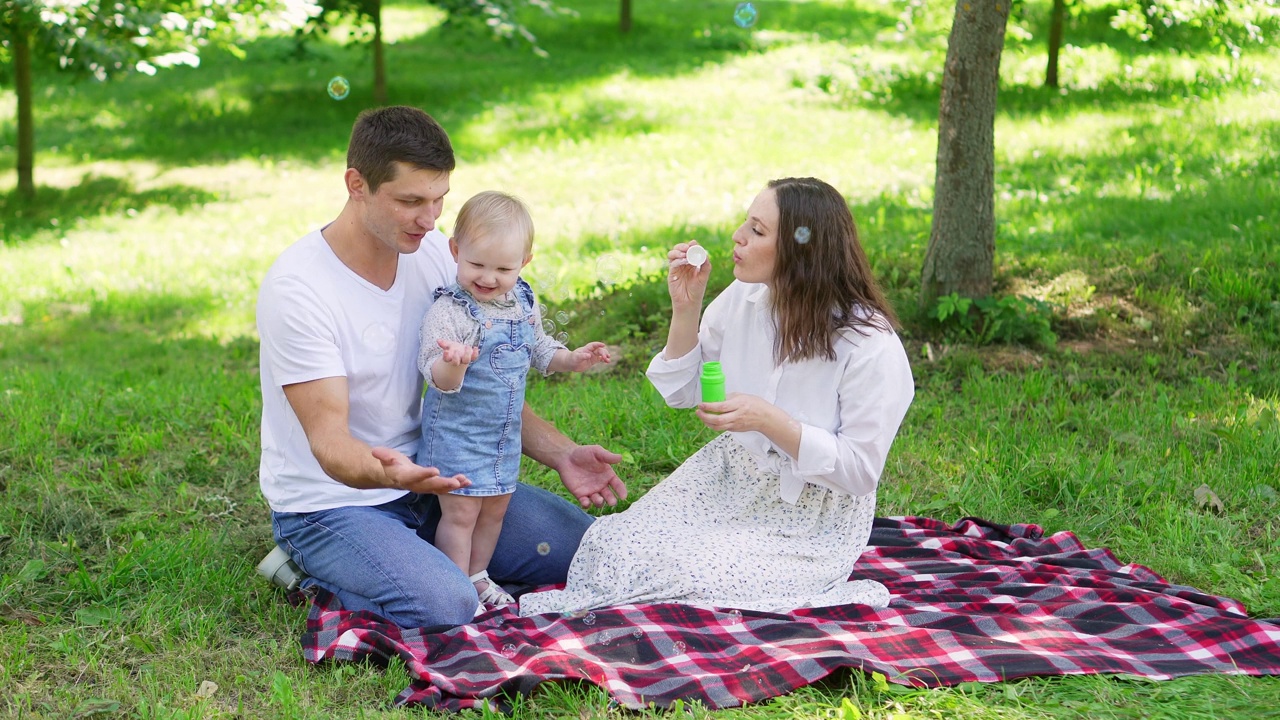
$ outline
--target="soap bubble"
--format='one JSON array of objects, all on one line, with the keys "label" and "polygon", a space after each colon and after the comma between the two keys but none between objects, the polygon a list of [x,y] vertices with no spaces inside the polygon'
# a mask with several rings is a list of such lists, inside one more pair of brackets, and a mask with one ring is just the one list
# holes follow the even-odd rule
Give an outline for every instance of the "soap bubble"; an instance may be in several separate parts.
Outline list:
[{"label": "soap bubble", "polygon": [[632,637],[637,640],[641,639],[642,633],[640,629],[635,629],[632,633]]},{"label": "soap bubble", "polygon": [[587,625],[594,625],[596,621],[596,617],[593,612],[589,612],[583,619],[583,623]]},{"label": "soap bubble", "polygon": [[381,322],[377,322],[366,327],[362,333],[362,341],[365,347],[374,355],[387,355],[395,350],[396,336],[395,330],[391,326]]},{"label": "soap bubble", "polygon": [[794,238],[797,243],[801,244],[805,244],[809,242],[811,236],[811,232],[809,228],[805,226],[800,226],[795,231]]},{"label": "soap bubble", "polygon": [[555,340],[560,343],[567,345],[569,338],[567,332],[561,332],[555,334]]},{"label": "soap bubble", "polygon": [[570,317],[568,313],[564,311],[560,311],[555,314],[555,321],[562,325],[566,325],[569,321]]},{"label": "soap bubble", "polygon": [[542,542],[538,544],[536,549],[539,555],[544,556],[548,555],[551,549],[549,543],[545,542]]},{"label": "soap bubble", "polygon": [[727,612],[728,618],[728,624],[740,624],[742,621],[742,614],[740,610],[736,609],[731,609]]},{"label": "soap bubble", "polygon": [[684,654],[686,650],[686,644],[682,641],[675,641],[673,644],[673,650],[676,655]]},{"label": "soap bubble", "polygon": [[741,28],[748,28],[754,25],[758,18],[758,12],[752,3],[748,2],[744,2],[737,5],[734,12],[733,19],[736,25]]},{"label": "soap bubble", "polygon": [[351,88],[349,81],[345,77],[339,76],[335,76],[327,83],[327,89],[329,96],[335,100],[343,100],[348,96]]},{"label": "soap bubble", "polygon": [[622,263],[616,256],[610,253],[606,253],[598,258],[596,262],[596,270],[599,281],[606,286],[610,286],[617,283],[622,270]]},{"label": "soap bubble", "polygon": [[514,657],[517,653],[517,647],[513,644],[505,644],[501,650],[501,654],[505,657],[510,658]]},{"label": "soap bubble", "polygon": [[555,322],[548,318],[542,321],[542,327],[545,334],[550,335],[554,335],[557,327]]}]

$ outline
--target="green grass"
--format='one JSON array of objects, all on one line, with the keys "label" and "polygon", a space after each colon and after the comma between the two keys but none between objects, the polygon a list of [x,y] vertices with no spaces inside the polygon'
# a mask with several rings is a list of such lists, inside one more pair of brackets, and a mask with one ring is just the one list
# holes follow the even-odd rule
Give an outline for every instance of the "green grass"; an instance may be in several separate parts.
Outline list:
[{"label": "green grass", "polygon": [[[727,283],[728,237],[750,199],[769,177],[814,174],[848,195],[876,269],[901,313],[919,391],[891,455],[880,495],[881,513],[1042,523],[1204,591],[1240,598],[1257,617],[1280,617],[1280,248],[1280,53],[1254,46],[1232,65],[1191,35],[1138,44],[1109,30],[1102,5],[1089,5],[1067,32],[1062,92],[1041,89],[1046,3],[1023,6],[1006,43],[997,129],[997,289],[1053,301],[1054,347],[973,346],[917,309],[918,275],[929,233],[939,77],[950,10],[940,6],[904,18],[903,2],[761,2],[761,23],[749,33],[731,25],[732,2],[638,2],[632,34],[616,36],[616,2],[579,0],[573,19],[526,18],[549,57],[438,27],[439,16],[408,1],[388,7],[390,100],[424,106],[449,128],[461,158],[443,225],[471,193],[495,186],[530,201],[539,230],[531,276],[575,342],[602,338],[625,349],[614,373],[531,382],[530,401],[573,436],[628,452],[622,472],[635,497],[711,436],[690,414],[665,409],[639,372],[662,341],[668,310],[659,272],[669,244],[693,236],[711,247],[717,286]],[[256,487],[259,401],[253,308],[258,280],[280,249],[335,214],[343,198],[339,172],[351,120],[370,100],[370,60],[364,50],[320,41],[298,60],[292,39],[263,38],[246,45],[247,61],[210,53],[201,66],[104,84],[68,84],[39,73],[37,205],[16,200],[12,171],[0,175],[0,697],[0,717],[420,717],[389,702],[407,682],[403,666],[306,666],[296,646],[305,616],[252,573],[269,542],[268,513]],[[693,717],[1195,718],[1258,717],[1280,706],[1276,678],[1205,677],[1158,683],[1103,677],[1050,678],[926,691],[885,688],[851,671],[760,706]],[[622,716],[596,687],[546,686],[517,704],[518,717]],[[0,90],[0,167],[14,163],[14,97]],[[354,84],[346,101],[330,101],[323,85],[339,73]],[[1221,499],[1221,512],[1196,501],[1202,483]],[[547,471],[528,465],[530,479],[555,487]]]}]

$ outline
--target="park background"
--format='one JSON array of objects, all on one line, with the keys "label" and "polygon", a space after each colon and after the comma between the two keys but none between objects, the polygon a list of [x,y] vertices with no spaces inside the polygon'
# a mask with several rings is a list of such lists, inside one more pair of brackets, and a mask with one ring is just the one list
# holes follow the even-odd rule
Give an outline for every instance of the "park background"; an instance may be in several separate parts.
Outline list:
[{"label": "park background", "polygon": [[[666,409],[641,376],[668,320],[662,264],[670,244],[695,237],[712,251],[713,287],[729,283],[729,235],[768,178],[810,174],[830,181],[848,197],[876,272],[901,314],[918,393],[886,466],[879,513],[1040,523],[1049,531],[1068,530],[1179,583],[1242,600],[1255,617],[1280,617],[1280,428],[1280,271],[1280,73],[1274,3],[1256,3],[1265,21],[1252,42],[1224,43],[1218,27],[1178,19],[1149,33],[1117,30],[1128,2],[1069,2],[1058,88],[1044,87],[1049,1],[1015,3],[1005,41],[995,133],[995,301],[964,314],[959,297],[920,307],[920,268],[930,233],[940,80],[954,5],[917,0],[759,2],[753,27],[734,24],[735,2],[637,1],[625,35],[613,0],[567,0],[571,15],[522,10],[517,17],[537,40],[502,42],[468,27],[446,27],[437,7],[397,0],[382,5],[388,101],[424,107],[451,132],[460,161],[441,226],[447,230],[463,199],[484,188],[511,190],[530,203],[539,230],[530,277],[572,345],[599,339],[622,349],[614,371],[531,382],[530,402],[573,437],[619,450],[633,500],[711,436],[688,412]],[[306,666],[297,643],[306,615],[253,573],[271,541],[267,510],[257,490],[258,390],[254,305],[259,279],[278,252],[341,208],[345,142],[355,114],[374,103],[367,31],[345,20],[305,43],[271,31],[201,55],[201,64],[93,83],[36,66],[36,200],[23,200],[10,169],[0,176],[0,709],[2,717],[418,717],[389,703],[408,682],[403,666]],[[1260,717],[1280,706],[1276,678],[1202,677],[1159,683],[1108,677],[1050,678],[922,691],[895,688],[848,671],[763,705],[697,717]],[[597,687],[548,685],[517,707],[522,717],[621,716]],[[16,102],[7,76],[0,77],[0,167],[14,167]],[[333,76],[348,78],[351,93],[336,101],[325,90]],[[526,463],[531,481],[557,487],[549,473]]]}]

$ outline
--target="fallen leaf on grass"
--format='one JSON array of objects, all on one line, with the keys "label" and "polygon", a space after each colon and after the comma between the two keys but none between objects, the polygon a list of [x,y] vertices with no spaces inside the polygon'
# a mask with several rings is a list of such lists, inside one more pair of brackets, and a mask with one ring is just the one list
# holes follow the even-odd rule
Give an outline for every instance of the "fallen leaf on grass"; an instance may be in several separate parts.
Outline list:
[{"label": "fallen leaf on grass", "polygon": [[205,699],[213,697],[220,687],[215,683],[209,680],[201,681],[201,683],[196,693],[196,697],[200,699]]},{"label": "fallen leaf on grass", "polygon": [[25,610],[15,608],[7,604],[0,604],[0,623],[12,621],[34,626],[43,624],[41,620],[35,614]]},{"label": "fallen leaf on grass", "polygon": [[1221,513],[1225,512],[1225,506],[1216,494],[1211,490],[1207,484],[1203,484],[1195,489],[1194,496],[1197,506],[1201,509],[1207,508],[1217,513]]},{"label": "fallen leaf on grass", "polygon": [[75,709],[72,717],[77,720],[97,715],[113,714],[119,711],[121,704],[117,701],[107,699],[91,698],[80,703]]}]

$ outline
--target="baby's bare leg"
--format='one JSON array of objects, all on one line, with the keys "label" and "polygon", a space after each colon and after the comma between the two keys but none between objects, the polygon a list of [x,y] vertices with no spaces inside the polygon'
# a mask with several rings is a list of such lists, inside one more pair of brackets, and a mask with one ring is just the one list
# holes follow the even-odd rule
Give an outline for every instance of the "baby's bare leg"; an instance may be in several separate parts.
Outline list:
[{"label": "baby's bare leg", "polygon": [[[470,568],[474,551],[473,537],[478,531],[478,520],[482,515],[482,506],[489,498],[472,497],[447,494],[441,494],[439,499],[442,516],[435,534],[435,546],[469,576],[473,572]],[[492,554],[492,546],[488,552]]]},{"label": "baby's bare leg", "polygon": [[470,565],[466,572],[470,575],[487,569],[496,547],[511,494],[483,497],[471,538]]}]

